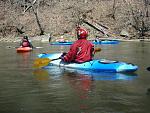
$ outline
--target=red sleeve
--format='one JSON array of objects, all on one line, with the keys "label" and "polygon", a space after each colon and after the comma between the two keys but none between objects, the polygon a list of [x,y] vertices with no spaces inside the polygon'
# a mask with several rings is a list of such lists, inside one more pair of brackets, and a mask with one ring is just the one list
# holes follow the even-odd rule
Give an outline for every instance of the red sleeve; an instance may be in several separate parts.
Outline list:
[{"label": "red sleeve", "polygon": [[74,45],[71,45],[69,52],[64,56],[63,60],[66,62],[70,62],[74,60],[77,52],[77,48],[76,44],[72,44]]}]

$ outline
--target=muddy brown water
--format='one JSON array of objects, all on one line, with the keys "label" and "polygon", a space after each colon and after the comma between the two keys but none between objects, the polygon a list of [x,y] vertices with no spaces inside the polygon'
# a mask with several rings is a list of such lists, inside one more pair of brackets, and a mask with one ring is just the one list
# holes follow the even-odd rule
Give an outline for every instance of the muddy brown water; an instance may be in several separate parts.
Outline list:
[{"label": "muddy brown water", "polygon": [[[147,92],[147,89],[150,88],[150,72],[145,69],[150,66],[150,42],[121,42],[120,44],[114,45],[96,45],[96,47],[101,47],[102,51],[95,54],[95,59],[102,58],[133,63],[139,66],[139,69],[133,74],[107,74],[99,73],[98,75],[94,75],[94,73],[88,73],[91,76],[85,76],[83,72],[64,70],[66,69],[52,66],[47,69],[34,69],[32,66],[35,59],[39,53],[52,53],[64,51],[68,51],[69,46],[52,46],[47,43],[34,43],[35,47],[44,47],[35,49],[31,52],[20,54],[16,52],[15,48],[18,43],[0,43],[0,96],[0,112],[3,113],[149,113],[150,109],[150,96]],[[92,79],[92,74],[94,76]]]}]

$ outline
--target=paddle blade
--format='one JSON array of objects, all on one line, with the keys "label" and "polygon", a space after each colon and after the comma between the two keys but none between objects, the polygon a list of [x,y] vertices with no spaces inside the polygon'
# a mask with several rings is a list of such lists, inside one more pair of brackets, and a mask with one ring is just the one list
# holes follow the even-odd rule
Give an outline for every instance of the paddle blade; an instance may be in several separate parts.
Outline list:
[{"label": "paddle blade", "polygon": [[51,60],[48,58],[39,58],[35,60],[33,66],[34,68],[38,68],[43,67],[48,65]]},{"label": "paddle blade", "polygon": [[95,51],[96,52],[100,52],[101,50],[101,48],[95,48],[94,52]]}]

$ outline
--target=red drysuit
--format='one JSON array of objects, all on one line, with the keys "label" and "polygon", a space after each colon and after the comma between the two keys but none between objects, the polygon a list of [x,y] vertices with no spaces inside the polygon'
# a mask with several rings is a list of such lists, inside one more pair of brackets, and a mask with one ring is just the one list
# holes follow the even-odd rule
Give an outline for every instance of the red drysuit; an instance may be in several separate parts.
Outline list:
[{"label": "red drysuit", "polygon": [[88,40],[83,38],[84,39],[79,39],[75,42],[74,42],[73,46],[72,44],[69,51],[62,59],[63,61],[68,62],[74,62],[81,63],[92,60],[93,53],[94,49],[94,45],[89,41]]}]

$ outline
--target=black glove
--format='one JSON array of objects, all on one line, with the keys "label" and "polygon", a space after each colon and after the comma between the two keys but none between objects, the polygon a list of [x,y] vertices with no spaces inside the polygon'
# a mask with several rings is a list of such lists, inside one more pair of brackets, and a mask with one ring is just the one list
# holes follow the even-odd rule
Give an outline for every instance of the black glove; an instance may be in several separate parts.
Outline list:
[{"label": "black glove", "polygon": [[62,58],[68,53],[65,52],[64,51],[60,57],[60,59],[64,59]]}]

